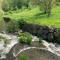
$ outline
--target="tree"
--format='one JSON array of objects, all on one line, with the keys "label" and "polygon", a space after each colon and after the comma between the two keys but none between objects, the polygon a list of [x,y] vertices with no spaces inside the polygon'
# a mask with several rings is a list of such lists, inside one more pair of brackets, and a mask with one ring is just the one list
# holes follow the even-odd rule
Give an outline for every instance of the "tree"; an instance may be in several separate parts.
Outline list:
[{"label": "tree", "polygon": [[9,9],[9,5],[7,0],[3,0],[2,3],[1,8],[3,9],[1,10],[8,11]]},{"label": "tree", "polygon": [[46,14],[48,14],[49,17],[51,15],[51,11],[52,7],[55,3],[56,0],[40,0],[40,6],[42,11]]},{"label": "tree", "polygon": [[13,10],[20,9],[24,6],[28,8],[28,6],[29,0],[13,0],[11,1],[9,0],[9,4],[11,9]]},{"label": "tree", "polygon": [[27,8],[29,7],[29,1],[31,0],[1,0],[0,3],[0,9],[3,8],[1,9],[5,11],[12,10],[21,9],[23,6]]}]

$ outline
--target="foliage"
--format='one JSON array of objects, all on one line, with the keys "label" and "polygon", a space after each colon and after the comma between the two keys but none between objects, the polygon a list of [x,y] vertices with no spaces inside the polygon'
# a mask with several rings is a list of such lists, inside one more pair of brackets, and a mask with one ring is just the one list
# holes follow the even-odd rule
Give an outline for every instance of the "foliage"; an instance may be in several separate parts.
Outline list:
[{"label": "foliage", "polygon": [[5,26],[4,25],[3,17],[4,13],[1,9],[0,12],[0,32],[2,32],[3,31]]},{"label": "foliage", "polygon": [[28,0],[2,0],[2,2],[1,6],[4,11],[12,10],[16,10],[22,8],[24,6],[28,8]]},{"label": "foliage", "polygon": [[[32,10],[28,10],[28,9],[21,11],[20,10],[18,12],[16,11],[16,12],[15,11],[12,11],[13,13],[12,14],[10,13],[8,15],[10,18],[15,20],[16,19],[17,20],[24,18],[24,20],[29,23],[33,23],[33,24],[45,25],[50,27],[60,28],[60,6],[56,6],[52,9],[52,15],[49,17],[46,16],[46,14],[44,15],[44,14],[40,14],[42,12],[40,11],[39,7],[35,7],[35,8],[33,8]],[[17,13],[16,13],[17,12]]]},{"label": "foliage", "polygon": [[22,43],[29,44],[30,45],[32,41],[32,37],[29,33],[25,32],[26,33],[20,33],[19,36],[19,42]]},{"label": "foliage", "polygon": [[0,32],[4,31],[5,29],[5,25],[3,20],[0,20]]},{"label": "foliage", "polygon": [[56,0],[41,0],[40,3],[41,10],[45,13],[49,14],[47,15],[50,16],[51,12],[51,10],[53,6],[54,5]]},{"label": "foliage", "polygon": [[9,10],[9,7],[8,0],[4,0],[2,3],[2,10],[7,11]]},{"label": "foliage", "polygon": [[7,24],[6,28],[7,27],[6,29],[8,31],[6,32],[13,33],[18,31],[18,25],[16,21],[12,20],[8,23]]},{"label": "foliage", "polygon": [[20,29],[24,26],[26,22],[22,19],[19,19],[17,22]]},{"label": "foliage", "polygon": [[22,7],[27,7],[27,8],[32,5],[32,7],[36,5],[36,6],[39,5],[40,5],[41,10],[45,12],[43,13],[47,13],[48,15],[49,16],[51,12],[51,9],[54,4],[56,4],[55,1],[57,0],[1,0],[3,1],[2,4],[2,8],[4,11],[13,10],[22,9]]},{"label": "foliage", "polygon": [[20,60],[28,60],[28,58],[26,54],[22,54],[19,59]]}]

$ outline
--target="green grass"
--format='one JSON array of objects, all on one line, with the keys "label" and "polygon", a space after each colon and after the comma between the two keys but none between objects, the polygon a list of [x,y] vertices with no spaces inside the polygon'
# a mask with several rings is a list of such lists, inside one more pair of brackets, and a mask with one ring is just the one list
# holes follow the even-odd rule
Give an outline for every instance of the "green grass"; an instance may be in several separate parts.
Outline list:
[{"label": "green grass", "polygon": [[4,30],[5,25],[3,19],[4,12],[0,9],[0,32]]},{"label": "green grass", "polygon": [[11,11],[11,13],[7,13],[9,14],[7,15],[13,19],[17,20],[23,18],[24,19],[29,23],[39,24],[42,25],[46,25],[50,27],[53,27],[60,28],[60,6],[57,6],[52,9],[52,13],[50,17],[47,17],[47,15],[42,15],[40,14],[41,12],[39,8],[39,7],[34,8],[30,10],[26,9],[22,11],[21,10],[17,10],[15,13],[15,11]]}]

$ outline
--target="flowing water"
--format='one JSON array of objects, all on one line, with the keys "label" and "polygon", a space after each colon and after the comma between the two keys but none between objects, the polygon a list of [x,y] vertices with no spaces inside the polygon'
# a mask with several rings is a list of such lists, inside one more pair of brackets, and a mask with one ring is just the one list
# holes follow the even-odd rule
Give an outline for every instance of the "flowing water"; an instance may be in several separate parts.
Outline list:
[{"label": "flowing water", "polygon": [[6,54],[9,53],[9,52],[14,45],[18,43],[17,37],[15,35],[11,35],[3,34],[0,33],[0,35],[7,38],[8,40],[9,38],[9,45],[8,43],[5,47],[4,45],[4,41],[2,39],[0,42],[0,59],[5,58],[6,58]]},{"label": "flowing water", "polygon": [[56,44],[50,43],[48,42],[43,40],[43,45],[45,45],[49,51],[59,56],[60,56],[60,45],[55,43]]},{"label": "flowing water", "polygon": [[[9,53],[9,52],[14,45],[18,43],[18,39],[17,36],[13,35],[1,34],[0,32],[0,36],[1,35],[7,38],[8,40],[9,38],[10,43],[6,45],[8,46],[4,46],[4,41],[2,41],[4,40],[0,41],[0,59],[5,58],[6,58],[6,54]],[[60,45],[59,45],[55,43],[55,44],[47,42],[48,41],[42,40],[42,44],[47,47],[43,49],[46,49],[54,54],[58,55],[59,57],[60,55]],[[17,54],[16,55],[13,51],[13,54],[15,57],[19,55],[21,52],[31,48],[36,48],[38,47],[24,47],[24,48],[19,50]],[[40,41],[38,40],[40,39],[35,36],[33,36],[33,40],[31,41]],[[41,48],[37,48],[39,49],[41,49]]]},{"label": "flowing water", "polygon": [[[42,40],[42,43],[45,47],[46,45],[46,48],[42,48],[32,47],[26,47],[22,49],[21,48],[17,54],[13,53],[14,57],[18,56],[20,53],[24,51],[32,48],[43,49],[47,50],[56,55],[60,56],[60,45],[59,45],[55,43],[55,44],[47,42],[48,41]],[[33,36],[33,40],[31,41],[40,41],[38,40],[40,39],[35,36]]]}]

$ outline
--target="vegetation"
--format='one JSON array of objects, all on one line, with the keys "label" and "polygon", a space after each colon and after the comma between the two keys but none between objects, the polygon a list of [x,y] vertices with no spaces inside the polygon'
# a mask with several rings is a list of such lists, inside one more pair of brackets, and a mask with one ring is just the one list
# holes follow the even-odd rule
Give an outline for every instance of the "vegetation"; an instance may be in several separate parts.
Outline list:
[{"label": "vegetation", "polygon": [[6,28],[7,32],[12,33],[19,31],[18,30],[18,25],[16,21],[11,20],[7,25]]},{"label": "vegetation", "polygon": [[[60,28],[60,4],[59,6],[60,1],[58,0],[1,0],[0,3],[0,11],[1,9],[0,13],[1,11],[0,16],[1,19],[0,20],[1,21],[0,28],[1,26],[0,30],[4,30],[4,23],[7,28],[6,29],[6,30],[11,33],[12,31],[13,33],[19,30],[17,29],[21,29],[23,26],[23,24],[24,26],[26,22],[29,23],[36,24],[44,26],[44,25],[50,27]],[[32,41],[30,41],[31,38],[29,34],[26,34],[29,35],[29,40],[28,37],[27,35],[27,38],[27,39],[26,39],[24,34],[22,34],[23,36],[21,38],[22,42],[29,44],[31,43],[27,43]],[[7,16],[11,18],[11,21],[5,24],[5,22],[3,20],[3,16]],[[23,41],[23,40],[27,40],[29,41],[27,42]]]},{"label": "vegetation", "polygon": [[24,43],[30,45],[32,41],[32,37],[29,33],[25,32],[26,33],[20,33],[19,36],[19,41],[20,43]]},{"label": "vegetation", "polygon": [[18,28],[21,29],[26,23],[27,22],[22,19],[18,20],[17,19]]},{"label": "vegetation", "polygon": [[52,9],[52,13],[50,17],[47,17],[47,14],[40,14],[41,12],[39,9],[39,7],[34,8],[31,10],[26,9],[23,11],[17,10],[16,12],[14,11],[10,11],[13,13],[8,13],[8,14],[11,19],[15,19],[18,20],[23,19],[29,23],[37,24],[41,25],[45,25],[51,27],[60,28],[60,13],[59,15],[60,11],[60,6],[57,6]]},{"label": "vegetation", "polygon": [[[13,41],[14,39],[14,43],[16,39],[17,41],[17,36],[18,34],[18,39],[19,43],[30,45],[31,43],[31,47],[33,44],[33,46],[38,47],[37,45],[40,45],[38,44],[43,45],[41,44],[43,39],[49,42],[56,43],[60,44],[60,0],[0,0],[0,30],[1,34],[5,35],[2,33],[4,33],[8,35],[8,33],[14,34],[16,33],[15,37],[14,35],[10,35],[10,38],[11,36]],[[0,41],[3,41],[4,46],[8,48],[6,49],[10,48],[7,46],[10,41],[8,38],[7,36],[7,38],[0,36]],[[39,43],[35,42],[37,41],[32,42],[32,35],[34,35],[38,37],[39,39]],[[22,54],[19,59],[20,60],[28,60],[28,57],[24,54]],[[18,46],[19,44],[15,47],[19,47],[16,49],[19,50],[20,46]],[[22,48],[22,46],[24,47],[25,45],[21,45]],[[5,54],[6,53],[2,53],[1,55]],[[10,57],[8,60],[10,59],[13,60],[13,58],[11,59]],[[15,53],[15,50],[14,51]]]},{"label": "vegetation", "polygon": [[2,29],[3,31],[4,29],[4,25],[3,16],[4,12],[1,10],[0,11],[0,33]]},{"label": "vegetation", "polygon": [[20,60],[28,60],[28,58],[26,54],[22,54],[19,59]]},{"label": "vegetation", "polygon": [[41,11],[42,9],[45,15],[47,13],[49,17],[51,15],[51,11],[52,7],[55,3],[56,0],[42,0],[40,3],[41,7]]},{"label": "vegetation", "polygon": [[[23,19],[30,23],[41,24],[41,25],[47,25],[47,26],[57,27],[57,28],[60,27],[60,23],[59,22],[60,22],[59,18],[60,19],[60,14],[59,13],[60,12],[60,6],[59,5],[56,5],[57,3],[60,3],[59,0],[49,0],[47,1],[47,0],[42,0],[41,2],[40,0],[38,0],[36,1],[36,0],[1,0],[1,3],[0,4],[1,4],[1,8],[3,11],[7,11],[4,13],[11,18],[15,20],[20,20]],[[47,15],[50,15],[50,17],[47,17]],[[46,14],[43,13],[43,12],[46,12]],[[50,12],[48,12],[48,9]],[[26,8],[27,6],[28,8]],[[6,6],[6,7],[3,7]],[[55,5],[53,6],[53,5]],[[50,24],[50,23],[52,23]],[[43,1],[43,2],[42,1]],[[48,3],[47,3],[48,2]],[[50,6],[50,7],[49,7]],[[48,7],[48,8],[47,7]],[[6,10],[7,9],[7,10]],[[12,10],[13,10],[13,11]],[[51,15],[50,14],[51,14]],[[53,21],[52,20],[53,20]]]}]

